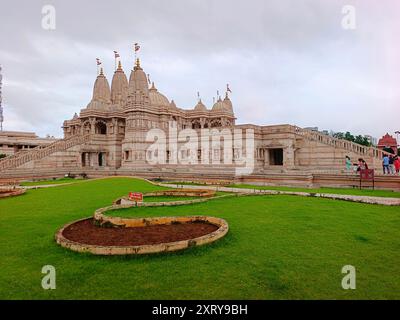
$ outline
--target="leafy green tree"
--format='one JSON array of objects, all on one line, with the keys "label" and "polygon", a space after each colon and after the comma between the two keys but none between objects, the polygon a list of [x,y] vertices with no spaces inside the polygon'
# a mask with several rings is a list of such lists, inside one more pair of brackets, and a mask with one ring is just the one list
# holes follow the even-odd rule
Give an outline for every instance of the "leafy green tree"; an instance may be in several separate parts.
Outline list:
[{"label": "leafy green tree", "polygon": [[392,148],[388,147],[384,147],[383,150],[384,151],[394,154],[394,150]]},{"label": "leafy green tree", "polygon": [[342,139],[360,144],[361,145],[367,146],[371,146],[371,144],[367,137],[365,136],[359,135],[355,136],[351,133],[347,131],[346,133],[341,132],[337,132],[333,134],[333,138],[334,137],[338,139]]},{"label": "leafy green tree", "polygon": [[367,137],[361,135],[357,135],[354,140],[354,142],[360,144],[360,145],[369,146],[371,145]]},{"label": "leafy green tree", "polygon": [[344,139],[344,133],[340,132],[337,132],[333,134],[333,137],[339,139]]},{"label": "leafy green tree", "polygon": [[347,131],[344,136],[344,139],[349,141],[354,142],[355,140],[354,134],[353,136],[350,132]]}]

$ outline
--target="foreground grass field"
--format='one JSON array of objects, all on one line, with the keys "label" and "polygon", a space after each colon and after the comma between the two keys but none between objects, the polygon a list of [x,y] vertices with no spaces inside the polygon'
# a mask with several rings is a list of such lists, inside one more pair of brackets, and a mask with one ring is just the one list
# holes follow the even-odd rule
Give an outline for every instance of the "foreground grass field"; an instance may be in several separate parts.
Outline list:
[{"label": "foreground grass field", "polygon": [[[223,198],[204,203],[187,206],[152,208],[137,208],[115,211],[119,215],[129,216],[206,215],[221,217],[228,221],[231,229],[226,237],[213,244],[176,253],[134,257],[102,257],[72,252],[55,245],[54,233],[63,225],[76,219],[92,215],[95,209],[108,205],[115,199],[131,191],[149,191],[162,189],[144,181],[126,178],[113,178],[44,189],[30,190],[22,196],[0,200],[0,299],[236,299],[400,299],[400,243],[399,239],[400,219],[398,207],[388,207],[322,199],[291,196],[256,196]],[[57,273],[57,290],[43,290],[41,286],[41,268],[47,264],[55,266]],[[345,290],[341,289],[342,267],[348,264],[355,265],[357,272],[357,290]]]}]

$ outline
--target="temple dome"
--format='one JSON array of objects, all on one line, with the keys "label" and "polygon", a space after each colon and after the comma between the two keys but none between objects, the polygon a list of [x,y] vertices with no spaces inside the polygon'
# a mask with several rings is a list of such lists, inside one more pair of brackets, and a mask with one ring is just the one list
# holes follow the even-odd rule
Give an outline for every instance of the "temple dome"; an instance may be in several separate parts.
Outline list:
[{"label": "temple dome", "polygon": [[202,103],[201,99],[200,99],[194,108],[195,111],[207,111],[207,110],[206,106]]},{"label": "temple dome", "polygon": [[222,98],[218,98],[217,102],[213,105],[212,110],[213,111],[226,111],[225,106],[225,105],[221,99]]},{"label": "temple dome", "polygon": [[128,81],[126,76],[121,66],[121,63],[119,62],[117,70],[114,73],[111,86],[111,97],[112,103],[116,105],[123,106],[125,103],[127,99],[128,89]]},{"label": "temple dome", "polygon": [[149,91],[148,84],[148,80],[146,75],[143,70],[140,66],[140,62],[137,58],[136,64],[130,75],[129,84],[129,91],[130,93],[134,93],[137,91],[141,91],[143,94],[148,95]]},{"label": "temple dome", "polygon": [[167,97],[159,92],[158,91],[155,86],[153,81],[152,86],[149,90],[149,96],[151,104],[155,106],[162,106],[166,107],[170,106],[170,103]]},{"label": "temple dome", "polygon": [[224,107],[225,105],[225,110],[228,111],[228,112],[233,114],[233,108],[231,100],[229,98],[227,92],[226,95],[223,101]]},{"label": "temple dome", "polygon": [[91,101],[86,108],[91,109],[108,109],[111,103],[111,94],[110,87],[108,81],[104,75],[103,73],[103,69],[101,69],[100,73],[97,77],[94,86],[93,92],[93,96]]}]

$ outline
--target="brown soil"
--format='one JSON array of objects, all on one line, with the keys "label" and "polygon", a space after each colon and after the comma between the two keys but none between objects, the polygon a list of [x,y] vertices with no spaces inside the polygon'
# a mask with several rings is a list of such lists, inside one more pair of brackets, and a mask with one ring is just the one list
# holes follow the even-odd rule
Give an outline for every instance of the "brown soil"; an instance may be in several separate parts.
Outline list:
[{"label": "brown soil", "polygon": [[63,236],[70,240],[85,244],[107,246],[125,246],[148,245],[172,242],[196,238],[210,233],[216,231],[218,227],[209,223],[203,222],[185,223],[166,225],[159,225],[142,227],[128,228],[107,228],[95,226],[92,218],[85,220],[79,221],[67,227],[63,232]]}]

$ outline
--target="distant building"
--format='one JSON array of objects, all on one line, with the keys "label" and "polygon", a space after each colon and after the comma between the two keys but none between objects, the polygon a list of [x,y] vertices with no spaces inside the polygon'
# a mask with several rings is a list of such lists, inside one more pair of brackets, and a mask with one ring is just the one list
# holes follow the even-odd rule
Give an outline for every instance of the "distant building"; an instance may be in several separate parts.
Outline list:
[{"label": "distant building", "polygon": [[365,136],[368,140],[368,141],[372,146],[376,146],[377,144],[377,138],[370,135],[365,135]]},{"label": "distant building", "polygon": [[53,137],[41,138],[32,132],[8,131],[0,131],[0,154],[4,154],[8,156],[13,155],[18,152],[22,151],[26,151],[40,146],[44,147],[57,140]]},{"label": "distant building", "polygon": [[320,131],[319,130],[319,128],[317,127],[305,127],[304,129],[316,132]]},{"label": "distant building", "polygon": [[391,148],[393,151],[395,153],[397,149],[397,140],[392,136],[387,133],[383,136],[383,137],[379,139],[377,146],[378,149]]}]

